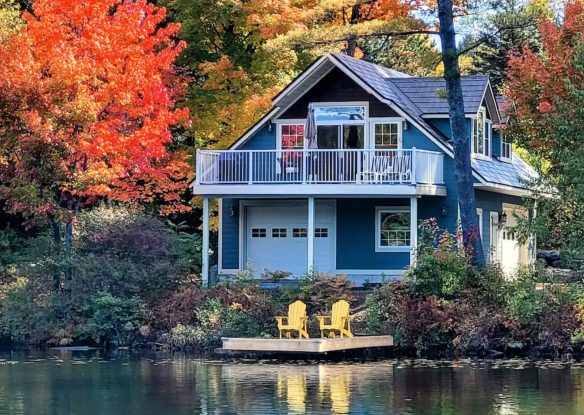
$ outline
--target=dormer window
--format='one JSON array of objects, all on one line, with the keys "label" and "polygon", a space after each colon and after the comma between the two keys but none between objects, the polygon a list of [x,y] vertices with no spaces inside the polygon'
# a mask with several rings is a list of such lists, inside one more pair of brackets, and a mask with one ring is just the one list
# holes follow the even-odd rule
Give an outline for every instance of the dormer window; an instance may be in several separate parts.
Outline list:
[{"label": "dormer window", "polygon": [[506,161],[511,161],[512,159],[512,144],[510,139],[508,138],[503,134],[501,134],[501,154],[500,158]]},{"label": "dormer window", "polygon": [[485,108],[481,107],[476,117],[472,119],[472,154],[481,157],[490,158],[491,154],[492,136],[492,122],[487,117]]}]

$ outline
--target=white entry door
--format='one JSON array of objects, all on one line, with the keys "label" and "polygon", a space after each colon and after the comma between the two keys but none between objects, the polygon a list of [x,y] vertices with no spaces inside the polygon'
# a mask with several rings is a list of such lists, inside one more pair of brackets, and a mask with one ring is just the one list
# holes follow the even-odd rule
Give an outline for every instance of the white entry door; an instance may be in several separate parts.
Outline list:
[{"label": "white entry door", "polygon": [[[307,270],[307,202],[292,202],[285,204],[272,204],[268,201],[265,205],[254,204],[245,207],[245,257],[256,274],[260,275],[267,270],[273,271],[278,270],[290,272],[297,276],[304,274]],[[315,208],[315,242],[314,246],[315,270],[322,272],[334,272],[336,261],[336,239],[335,235],[336,221],[336,209],[334,201],[317,201]]]},{"label": "white entry door", "polygon": [[503,270],[509,275],[515,273],[522,261],[521,260],[520,245],[515,234],[510,229],[517,226],[517,218],[512,214],[508,214],[507,223],[505,227],[501,231],[501,255],[502,259],[501,264]]}]

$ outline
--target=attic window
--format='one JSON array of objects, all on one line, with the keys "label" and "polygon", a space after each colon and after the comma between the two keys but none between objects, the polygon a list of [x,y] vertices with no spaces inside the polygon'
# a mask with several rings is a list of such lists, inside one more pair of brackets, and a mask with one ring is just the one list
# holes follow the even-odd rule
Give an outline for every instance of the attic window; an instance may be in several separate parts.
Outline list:
[{"label": "attic window", "polygon": [[486,108],[481,107],[476,116],[472,121],[472,152],[475,156],[490,158],[491,154],[492,132],[492,122],[486,117]]},{"label": "attic window", "polygon": [[512,159],[512,144],[509,138],[508,138],[503,134],[501,134],[501,156],[500,158],[507,161],[511,161]]}]

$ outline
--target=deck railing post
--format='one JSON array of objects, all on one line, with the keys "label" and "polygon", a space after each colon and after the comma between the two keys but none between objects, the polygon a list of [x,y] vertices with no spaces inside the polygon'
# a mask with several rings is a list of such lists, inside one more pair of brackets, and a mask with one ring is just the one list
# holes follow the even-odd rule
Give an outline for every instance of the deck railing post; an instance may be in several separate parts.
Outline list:
[{"label": "deck railing post", "polygon": [[416,147],[412,147],[411,152],[411,179],[411,184],[416,184]]},{"label": "deck railing post", "polygon": [[307,154],[306,149],[303,149],[302,152],[302,183],[305,184],[306,184],[307,180]]},{"label": "deck railing post", "polygon": [[356,183],[361,183],[361,179],[362,173],[361,175],[362,167],[362,159],[364,155],[364,151],[359,149],[356,153],[357,160],[356,163],[357,167],[356,168]]},{"label": "deck railing post", "polygon": [[253,184],[253,153],[254,152],[250,151],[248,153],[248,184]]}]

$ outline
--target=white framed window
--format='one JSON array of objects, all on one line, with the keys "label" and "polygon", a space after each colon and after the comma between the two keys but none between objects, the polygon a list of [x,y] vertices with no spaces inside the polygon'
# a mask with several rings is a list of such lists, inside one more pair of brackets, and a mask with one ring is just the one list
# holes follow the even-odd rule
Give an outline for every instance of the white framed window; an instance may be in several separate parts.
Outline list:
[{"label": "white framed window", "polygon": [[471,144],[471,150],[473,155],[490,159],[492,146],[492,122],[487,117],[485,108],[481,106],[476,116],[472,119]]},{"label": "white framed window", "polygon": [[376,240],[376,252],[409,252],[411,244],[411,214],[408,207],[376,207],[376,214],[375,228]]},{"label": "white framed window", "polygon": [[500,158],[506,161],[511,161],[512,159],[512,144],[510,139],[505,136],[505,134],[501,133],[501,154]]},{"label": "white framed window", "polygon": [[302,149],[304,146],[304,131],[305,125],[300,123],[298,124],[280,124],[281,149]]},{"label": "white framed window", "polygon": [[401,123],[395,122],[374,122],[372,124],[373,144],[375,149],[397,149],[401,147],[401,140],[400,127]]},{"label": "white framed window", "polygon": [[478,219],[478,225],[479,237],[483,242],[483,209],[481,208],[476,208]]},{"label": "white framed window", "polygon": [[371,118],[368,126],[369,132],[368,142],[366,142],[366,148],[374,149],[393,150],[402,148],[403,128],[403,119],[399,118],[395,118],[375,117],[376,118]]}]

